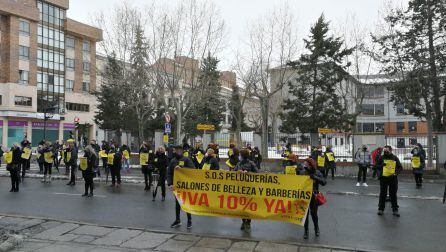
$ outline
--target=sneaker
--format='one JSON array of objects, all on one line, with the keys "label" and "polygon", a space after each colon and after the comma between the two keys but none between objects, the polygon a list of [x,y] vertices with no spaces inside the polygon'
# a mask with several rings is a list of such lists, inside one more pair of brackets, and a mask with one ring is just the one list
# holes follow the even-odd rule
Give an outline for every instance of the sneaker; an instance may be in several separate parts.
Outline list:
[{"label": "sneaker", "polygon": [[88,193],[85,193],[81,196],[83,197],[87,197],[88,195]]},{"label": "sneaker", "polygon": [[378,210],[377,214],[380,216],[384,215],[383,214],[383,210]]},{"label": "sneaker", "polygon": [[161,200],[162,201],[164,202],[165,200],[165,196],[163,196]]},{"label": "sneaker", "polygon": [[246,232],[250,232],[251,230],[251,225],[247,223],[245,226],[245,230]]},{"label": "sneaker", "polygon": [[172,222],[171,228],[175,228],[181,226],[181,221],[177,220],[173,223]]},{"label": "sneaker", "polygon": [[188,221],[187,225],[187,229],[191,229],[192,227],[192,222],[190,221]]},{"label": "sneaker", "polygon": [[367,187],[368,187],[368,184],[367,183],[363,183],[362,186]]},{"label": "sneaker", "polygon": [[309,234],[308,230],[305,230],[303,238],[306,240],[309,238]]},{"label": "sneaker", "polygon": [[356,187],[360,187],[361,185],[360,181],[359,183],[358,181],[356,184]]},{"label": "sneaker", "polygon": [[93,197],[94,196],[93,193],[90,193],[90,195],[89,193],[87,197]]},{"label": "sneaker", "polygon": [[242,223],[240,230],[241,228],[241,230],[245,230],[245,223]]},{"label": "sneaker", "polygon": [[393,212],[393,216],[398,217],[400,217],[400,215],[398,211],[399,210],[394,210]]}]

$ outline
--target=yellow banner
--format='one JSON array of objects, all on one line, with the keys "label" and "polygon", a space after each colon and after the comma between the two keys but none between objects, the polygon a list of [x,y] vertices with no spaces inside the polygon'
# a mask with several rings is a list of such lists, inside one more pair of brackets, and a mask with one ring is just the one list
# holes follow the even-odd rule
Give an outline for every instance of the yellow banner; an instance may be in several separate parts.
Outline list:
[{"label": "yellow banner", "polygon": [[31,155],[31,149],[29,148],[25,148],[24,147],[23,152],[21,156],[22,159],[29,159]]},{"label": "yellow banner", "polygon": [[312,194],[312,189],[313,183],[309,176],[294,176],[279,174],[253,173],[248,173],[221,171],[209,171],[194,169],[179,169],[175,171],[174,182],[174,194],[180,203],[183,210],[194,215],[228,217],[250,219],[262,219],[289,222],[302,226],[304,224]]}]

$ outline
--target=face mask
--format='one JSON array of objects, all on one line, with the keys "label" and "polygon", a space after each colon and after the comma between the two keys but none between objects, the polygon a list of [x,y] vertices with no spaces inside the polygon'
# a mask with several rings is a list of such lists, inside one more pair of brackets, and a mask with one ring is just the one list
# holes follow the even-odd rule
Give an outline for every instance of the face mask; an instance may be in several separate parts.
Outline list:
[{"label": "face mask", "polygon": [[416,149],[414,149],[413,154],[416,155],[418,154],[418,150]]},{"label": "face mask", "polygon": [[390,151],[384,151],[384,155],[390,155]]},{"label": "face mask", "polygon": [[182,157],[184,155],[176,153],[175,152],[175,157],[178,159]]},{"label": "face mask", "polygon": [[366,151],[367,149],[368,148],[363,148],[363,151]]}]

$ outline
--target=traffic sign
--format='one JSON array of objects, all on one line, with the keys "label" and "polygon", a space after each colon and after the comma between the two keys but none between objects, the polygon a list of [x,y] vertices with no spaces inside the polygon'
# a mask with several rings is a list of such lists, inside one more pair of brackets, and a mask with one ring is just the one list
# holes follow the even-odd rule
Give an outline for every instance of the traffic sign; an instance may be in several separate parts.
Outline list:
[{"label": "traffic sign", "polygon": [[165,114],[165,119],[166,123],[170,123],[171,119],[171,118],[169,114]]},{"label": "traffic sign", "polygon": [[205,124],[197,124],[197,130],[201,130],[206,131],[204,130],[211,131],[215,131],[215,125]]},{"label": "traffic sign", "polygon": [[169,123],[165,123],[165,126],[164,131],[166,134],[170,134],[171,132],[171,124]]},{"label": "traffic sign", "polygon": [[318,133],[323,134],[327,134],[336,133],[338,132],[334,129],[326,128],[318,128]]}]

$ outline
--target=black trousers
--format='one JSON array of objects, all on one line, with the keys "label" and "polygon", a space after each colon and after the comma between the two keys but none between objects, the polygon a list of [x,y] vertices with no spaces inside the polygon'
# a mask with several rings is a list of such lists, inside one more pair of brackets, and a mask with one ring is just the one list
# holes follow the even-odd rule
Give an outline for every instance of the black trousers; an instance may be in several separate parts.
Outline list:
[{"label": "black trousers", "polygon": [[399,207],[397,203],[398,180],[397,176],[391,176],[387,177],[381,177],[380,180],[380,187],[379,206],[379,210],[384,210],[385,208],[385,204],[387,196],[387,192],[389,191],[389,194],[392,207],[393,211],[398,210]]},{"label": "black trousers", "polygon": [[153,171],[150,169],[146,168],[143,173],[144,175],[144,179],[146,187],[151,187],[153,181],[152,177]]},{"label": "black trousers", "polygon": [[84,177],[85,185],[85,194],[89,194],[88,193],[90,189],[90,193],[93,193],[94,187],[93,176],[87,176],[89,177]]},{"label": "black trousers", "polygon": [[[176,200],[176,220],[179,221],[180,221],[181,218],[180,217],[181,207],[177,199]],[[188,222],[191,222],[192,219],[191,214],[187,213],[187,216]]]},{"label": "black trousers", "polygon": [[333,166],[328,166],[325,171],[324,177],[327,178],[330,171],[331,169],[331,177],[334,178],[335,170],[336,168]]},{"label": "black trousers", "polygon": [[44,175],[48,175],[47,174],[51,175],[52,173],[52,165],[54,164],[50,164],[46,162],[44,162]]},{"label": "black trousers", "polygon": [[76,181],[76,177],[77,167],[76,160],[74,163],[70,163],[65,167],[71,171],[70,176],[70,182],[75,183]]},{"label": "black trousers", "polygon": [[30,160],[28,159],[22,159],[21,168],[21,174],[22,178],[24,178],[26,174],[26,170],[29,170],[30,168]]},{"label": "black trousers", "polygon": [[315,229],[319,229],[318,222],[318,205],[316,201],[315,196],[313,195],[310,202],[309,209],[308,213],[307,214],[304,226],[305,230],[308,231],[309,227],[309,215],[311,215]]},{"label": "black trousers", "polygon": [[10,171],[10,176],[11,180],[12,190],[19,190],[20,173],[20,169],[14,169]]},{"label": "black trousers", "polygon": [[358,174],[357,181],[360,182],[361,182],[361,176],[362,178],[362,182],[364,183],[366,182],[367,172],[367,166],[365,165],[358,164]]},{"label": "black trousers", "polygon": [[116,167],[112,166],[111,168],[110,166],[110,170],[112,179],[112,185],[114,185],[117,181],[117,184],[121,184],[121,167]]},{"label": "black trousers", "polygon": [[38,162],[39,170],[40,174],[42,174],[44,170],[44,163],[40,162]]},{"label": "black trousers", "polygon": [[414,173],[414,175],[415,181],[417,186],[421,186],[422,185],[422,181],[423,175],[422,173]]},{"label": "black trousers", "polygon": [[158,186],[162,187],[161,188],[162,192],[162,197],[165,197],[166,195],[166,174],[161,174],[159,175]]}]

